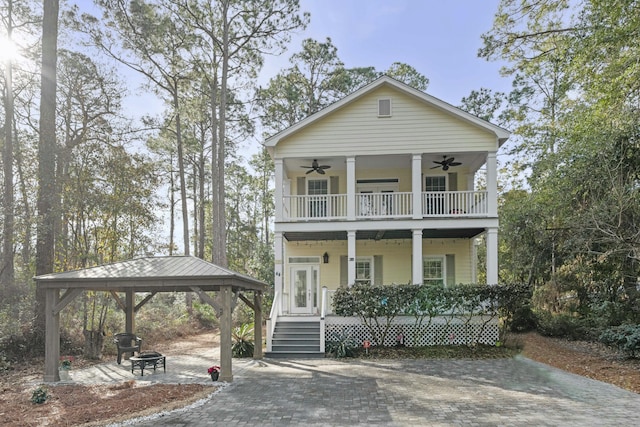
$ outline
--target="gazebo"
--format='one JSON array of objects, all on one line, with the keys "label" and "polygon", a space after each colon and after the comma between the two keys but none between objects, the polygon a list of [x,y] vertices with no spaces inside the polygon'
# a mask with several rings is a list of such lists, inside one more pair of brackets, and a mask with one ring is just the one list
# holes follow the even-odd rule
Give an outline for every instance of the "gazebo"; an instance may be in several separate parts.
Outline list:
[{"label": "gazebo", "polygon": [[[232,313],[237,296],[254,310],[256,322],[254,329],[255,338],[254,358],[262,358],[262,331],[260,319],[262,318],[261,295],[267,288],[267,284],[256,279],[229,270],[195,257],[187,256],[163,256],[140,258],[73,271],[41,275],[35,277],[37,286],[46,292],[45,372],[43,381],[50,382],[59,381],[58,362],[60,355],[60,313],[75,297],[88,290],[109,292],[125,314],[125,332],[135,333],[135,313],[158,292],[194,292],[215,309],[220,319],[220,362],[221,368],[220,381],[233,381],[231,340],[232,322]],[[205,292],[220,291],[220,302],[216,301]],[[145,297],[136,305],[135,301],[135,293],[146,293]],[[243,294],[253,292],[253,302]],[[125,294],[123,300],[120,294]],[[61,297],[61,290],[65,290]]]}]

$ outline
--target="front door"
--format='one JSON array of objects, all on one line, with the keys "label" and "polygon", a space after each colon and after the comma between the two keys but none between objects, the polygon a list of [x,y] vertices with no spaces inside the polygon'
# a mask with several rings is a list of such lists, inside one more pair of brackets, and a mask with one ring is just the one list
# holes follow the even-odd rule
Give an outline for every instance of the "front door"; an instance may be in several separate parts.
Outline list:
[{"label": "front door", "polygon": [[296,314],[311,314],[317,312],[318,302],[318,266],[292,266],[291,271],[291,313]]}]

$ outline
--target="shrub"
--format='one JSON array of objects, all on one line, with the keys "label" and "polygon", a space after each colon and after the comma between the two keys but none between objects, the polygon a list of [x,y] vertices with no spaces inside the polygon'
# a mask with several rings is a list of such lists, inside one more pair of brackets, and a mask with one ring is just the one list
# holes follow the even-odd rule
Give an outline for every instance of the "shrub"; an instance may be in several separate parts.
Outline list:
[{"label": "shrub", "polygon": [[523,305],[516,309],[512,314],[509,323],[505,323],[505,327],[510,331],[515,332],[527,332],[531,331],[536,330],[537,326],[537,317],[529,305]]},{"label": "shrub", "polygon": [[351,328],[345,328],[338,332],[333,332],[331,339],[326,342],[326,352],[333,355],[336,358],[353,357],[358,344],[353,337],[352,330]]},{"label": "shrub", "polygon": [[593,328],[590,327],[588,319],[585,319],[565,314],[553,314],[546,312],[542,312],[537,315],[538,321],[538,331],[543,335],[553,337],[563,337],[574,340],[585,339],[591,339],[594,335]]},{"label": "shrub", "polygon": [[45,402],[48,398],[48,393],[46,388],[42,386],[41,386],[36,389],[32,392],[31,402],[35,404],[41,404]]},{"label": "shrub", "polygon": [[218,320],[216,316],[215,311],[212,306],[206,303],[202,303],[195,301],[193,303],[193,315],[196,320],[202,327],[209,328],[218,327]]},{"label": "shrub", "polygon": [[602,333],[599,338],[601,342],[609,346],[613,346],[624,353],[629,357],[634,358],[640,356],[640,325],[634,325],[628,324],[610,328],[609,328]]},{"label": "shrub", "polygon": [[232,353],[233,357],[242,358],[253,356],[254,348],[253,338],[254,328],[254,324],[244,324],[233,329],[232,336],[233,340],[232,349]]}]

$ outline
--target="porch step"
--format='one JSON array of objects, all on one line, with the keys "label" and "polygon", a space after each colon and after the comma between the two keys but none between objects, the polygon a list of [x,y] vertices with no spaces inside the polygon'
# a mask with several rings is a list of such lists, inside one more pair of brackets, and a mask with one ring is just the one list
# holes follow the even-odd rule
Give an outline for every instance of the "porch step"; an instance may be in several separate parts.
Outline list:
[{"label": "porch step", "polygon": [[323,358],[325,354],[320,352],[320,322],[316,321],[278,321],[276,324],[272,341],[272,351],[265,353],[265,357],[272,358],[286,358],[290,359],[303,358]]}]

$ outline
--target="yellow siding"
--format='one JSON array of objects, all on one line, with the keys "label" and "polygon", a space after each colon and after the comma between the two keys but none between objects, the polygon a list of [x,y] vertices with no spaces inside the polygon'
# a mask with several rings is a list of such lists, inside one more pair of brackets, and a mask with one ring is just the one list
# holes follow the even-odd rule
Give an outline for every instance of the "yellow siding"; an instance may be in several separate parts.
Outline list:
[{"label": "yellow siding", "polygon": [[[356,173],[356,180],[373,179],[398,179],[398,192],[411,192],[411,170],[409,164],[406,169],[358,169]],[[346,194],[346,185],[347,183],[346,172],[338,173],[328,173],[322,177],[315,174],[309,176],[303,172],[289,175],[288,177],[291,181],[291,194],[298,194],[297,185],[297,177],[303,177],[310,179],[325,179],[329,180],[331,176],[338,176],[339,188],[339,194]],[[458,191],[463,191],[468,190],[467,185],[467,178],[468,174],[461,169],[456,169],[454,172],[458,173]],[[434,176],[443,175],[443,173],[427,169],[423,171],[424,176]],[[307,194],[305,188],[301,194]]]},{"label": "yellow siding", "polygon": [[[382,254],[384,284],[394,284],[411,283],[411,262],[412,254],[411,243],[405,240],[383,240],[379,241],[367,240],[359,240],[356,245],[356,253],[358,257],[371,257]],[[329,264],[320,263],[320,286],[326,286],[330,290],[335,290],[340,284],[340,256],[347,256],[347,246],[346,241],[316,242],[308,242],[287,242],[285,251],[287,260],[284,278],[285,288],[285,293],[289,292],[288,288],[290,283],[288,257],[303,256],[312,256],[321,257],[326,251],[329,255]],[[471,279],[471,252],[469,240],[463,239],[423,239],[423,256],[455,254],[455,275],[456,283],[469,283]]]},{"label": "yellow siding", "polygon": [[[497,144],[495,135],[472,124],[387,86],[378,89],[331,113],[325,117],[278,142],[276,149],[276,157],[312,157],[369,154],[371,155],[454,152],[475,151],[492,151],[496,149]],[[392,116],[381,118],[377,116],[378,98],[392,98]]]}]

